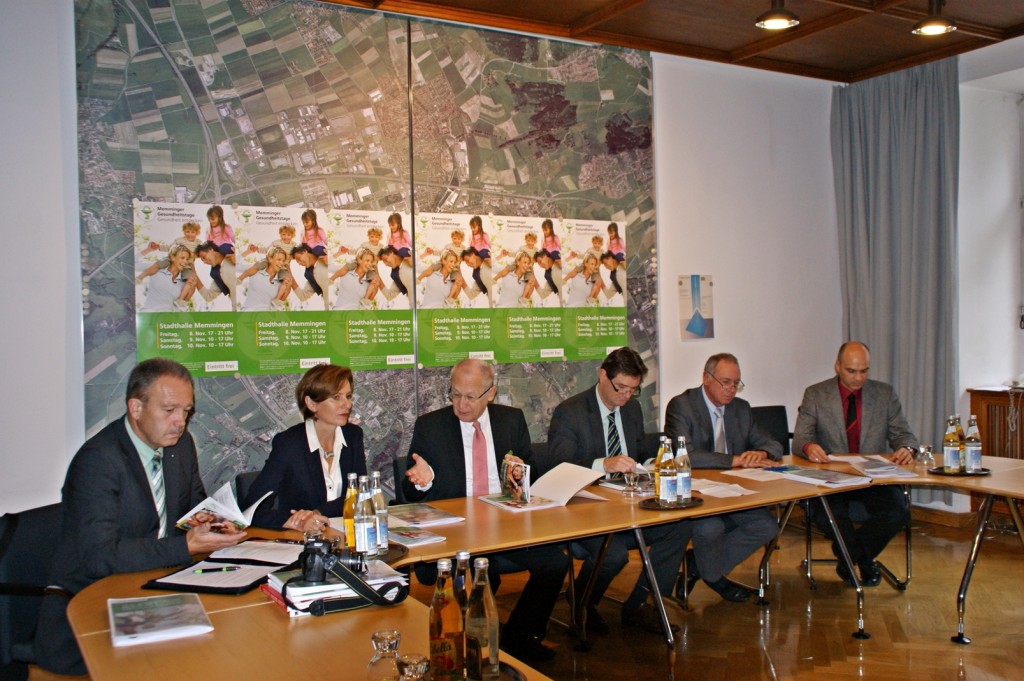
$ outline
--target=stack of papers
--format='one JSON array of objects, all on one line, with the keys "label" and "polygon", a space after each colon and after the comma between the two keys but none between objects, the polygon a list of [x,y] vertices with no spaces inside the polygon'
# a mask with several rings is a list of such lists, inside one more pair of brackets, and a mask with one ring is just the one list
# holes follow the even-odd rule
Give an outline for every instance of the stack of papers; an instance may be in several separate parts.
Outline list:
[{"label": "stack of papers", "polygon": [[880,455],[872,455],[864,456],[855,455],[846,457],[832,457],[834,460],[849,464],[864,475],[872,479],[881,478],[901,478],[905,477],[912,478],[917,477],[917,474],[898,465]]},{"label": "stack of papers", "polygon": [[[288,585],[287,596],[298,608],[306,609],[314,600],[354,597],[358,594],[332,574],[328,573],[325,583],[311,584],[298,580]],[[367,563],[367,571],[360,576],[372,586],[376,587],[388,582],[398,582],[408,585],[408,578],[382,561],[372,560]],[[291,579],[302,575],[302,570],[285,570],[269,573],[266,586],[280,596],[284,584]]]},{"label": "stack of papers", "polygon": [[834,488],[861,485],[870,483],[870,477],[858,476],[831,470],[793,465],[785,465],[766,469],[781,474],[784,478],[795,481]]},{"label": "stack of papers", "polygon": [[737,484],[730,484],[695,478],[692,481],[692,489],[700,493],[706,497],[727,498],[755,494],[755,491],[745,488]]}]

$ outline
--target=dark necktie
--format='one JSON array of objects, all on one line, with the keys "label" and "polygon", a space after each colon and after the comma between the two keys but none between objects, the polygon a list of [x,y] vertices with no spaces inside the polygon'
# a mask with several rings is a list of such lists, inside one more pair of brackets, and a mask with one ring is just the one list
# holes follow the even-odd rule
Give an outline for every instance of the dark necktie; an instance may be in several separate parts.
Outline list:
[{"label": "dark necktie", "polygon": [[399,273],[400,269],[400,266],[392,268],[391,273],[391,277],[401,294],[408,295],[408,290],[402,281]]},{"label": "dark necktie", "polygon": [[617,280],[617,268],[611,271],[610,276],[611,281],[617,293],[622,294],[623,290],[621,286]]},{"label": "dark necktie", "polygon": [[549,286],[554,293],[558,294],[558,289],[553,280],[552,270],[548,268],[545,272],[545,278]]},{"label": "dark necktie", "polygon": [[849,449],[851,453],[855,453],[859,451],[859,425],[857,416],[856,397],[852,392],[847,399],[847,406],[845,422]]},{"label": "dark necktie", "polygon": [[316,280],[314,272],[314,267],[309,267],[305,269],[304,274],[305,278],[311,286],[315,293],[322,296],[323,292],[322,288]]},{"label": "dark necktie", "polygon": [[473,269],[472,277],[474,281],[482,293],[487,294],[488,291],[482,280],[480,268]]},{"label": "dark necktie", "polygon": [[610,412],[607,418],[607,456],[617,456],[622,454],[621,442],[615,418],[615,412]]}]

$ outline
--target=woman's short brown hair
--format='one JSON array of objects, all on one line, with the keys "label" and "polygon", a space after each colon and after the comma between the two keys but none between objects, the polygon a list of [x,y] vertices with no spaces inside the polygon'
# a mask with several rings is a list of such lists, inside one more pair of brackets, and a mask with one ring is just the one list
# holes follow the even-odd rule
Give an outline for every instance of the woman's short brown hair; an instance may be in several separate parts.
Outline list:
[{"label": "woman's short brown hair", "polygon": [[312,418],[313,414],[306,405],[305,398],[310,398],[313,402],[318,403],[337,393],[345,382],[349,383],[350,387],[354,387],[353,374],[349,367],[329,364],[322,364],[309,369],[300,380],[295,389],[296,401],[304,419]]}]

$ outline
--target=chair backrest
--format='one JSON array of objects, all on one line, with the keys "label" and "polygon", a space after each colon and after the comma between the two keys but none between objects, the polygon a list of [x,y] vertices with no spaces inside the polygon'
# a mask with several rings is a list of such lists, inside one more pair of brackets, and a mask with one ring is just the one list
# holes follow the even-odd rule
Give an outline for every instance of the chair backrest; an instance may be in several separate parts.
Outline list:
[{"label": "chair backrest", "polygon": [[790,441],[792,437],[792,433],[789,429],[786,407],[781,405],[751,407],[753,421],[783,446],[783,454],[790,454]]},{"label": "chair backrest", "polygon": [[392,467],[394,484],[395,498],[391,503],[396,504],[404,504],[408,502],[404,495],[402,487],[402,482],[405,478],[406,467],[404,459],[400,457],[396,457],[392,459]]},{"label": "chair backrest", "polygon": [[237,501],[241,505],[246,498],[251,487],[259,475],[261,471],[249,471],[238,474],[235,479],[235,492]]},{"label": "chair backrest", "polygon": [[33,661],[31,650],[44,588],[48,585],[55,559],[61,554],[54,548],[61,535],[62,513],[61,503],[0,516],[0,669],[6,670],[9,663]]}]

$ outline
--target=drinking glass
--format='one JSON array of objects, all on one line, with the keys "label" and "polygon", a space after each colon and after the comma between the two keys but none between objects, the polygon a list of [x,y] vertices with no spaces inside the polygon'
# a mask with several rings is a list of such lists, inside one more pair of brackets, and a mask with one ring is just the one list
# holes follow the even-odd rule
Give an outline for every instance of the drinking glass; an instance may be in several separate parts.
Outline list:
[{"label": "drinking glass", "polygon": [[398,681],[400,674],[398,649],[400,642],[400,632],[396,630],[377,630],[372,635],[372,642],[375,652],[367,667],[367,681]]},{"label": "drinking glass", "polygon": [[622,491],[623,498],[632,499],[639,497],[640,490],[637,484],[639,478],[639,474],[635,469],[631,471],[623,473],[623,478],[626,484],[625,488]]},{"label": "drinking glass", "polygon": [[401,674],[400,681],[423,681],[429,669],[429,661],[426,656],[419,654],[407,654],[400,657],[398,661],[398,667]]},{"label": "drinking glass", "polygon": [[924,468],[931,468],[935,466],[935,461],[932,449],[932,445],[920,445],[915,456],[915,462],[916,466]]}]

